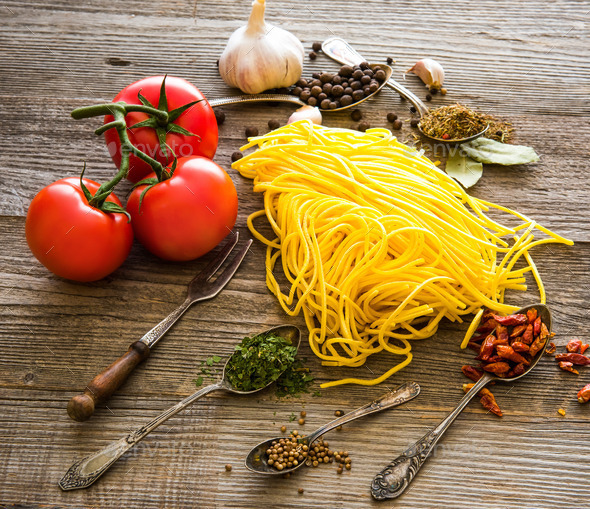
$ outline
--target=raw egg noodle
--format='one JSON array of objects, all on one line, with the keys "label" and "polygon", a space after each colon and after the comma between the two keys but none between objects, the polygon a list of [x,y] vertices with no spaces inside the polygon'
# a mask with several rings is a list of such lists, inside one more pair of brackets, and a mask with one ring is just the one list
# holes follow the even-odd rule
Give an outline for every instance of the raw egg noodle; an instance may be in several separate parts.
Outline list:
[{"label": "raw egg noodle", "polygon": [[[384,351],[406,358],[373,380],[350,378],[324,383],[322,387],[348,383],[371,385],[380,383],[412,361],[411,340],[428,338],[435,333],[442,318],[461,323],[465,315],[476,314],[461,346],[465,347],[486,306],[501,314],[516,311],[517,307],[503,303],[506,289],[526,290],[525,273],[532,270],[544,304],[545,294],[540,277],[528,250],[543,243],[572,243],[517,212],[468,195],[463,188],[418,151],[397,141],[387,129],[370,129],[363,133],[345,129],[327,128],[302,120],[253,139],[242,150],[256,146],[257,150],[231,165],[243,176],[253,180],[254,191],[264,193],[264,209],[249,216],[248,225],[253,235],[266,245],[266,284],[289,316],[303,313],[309,332],[309,345],[324,365],[359,367],[373,354]],[[495,222],[485,214],[492,207],[514,215],[524,222],[513,228]],[[268,239],[255,228],[254,221],[265,215],[275,235]],[[274,274],[279,265],[290,285],[286,292],[281,289]],[[535,241],[534,230],[545,233],[547,237]],[[517,260],[524,258],[526,267],[514,269]]]}]

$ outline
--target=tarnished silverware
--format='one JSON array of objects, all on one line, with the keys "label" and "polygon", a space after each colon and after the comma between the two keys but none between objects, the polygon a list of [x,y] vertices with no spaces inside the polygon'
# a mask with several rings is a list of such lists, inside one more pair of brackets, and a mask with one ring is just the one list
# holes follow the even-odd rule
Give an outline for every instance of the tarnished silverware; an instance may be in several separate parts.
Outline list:
[{"label": "tarnished silverware", "polygon": [[[202,388],[167,410],[144,426],[130,433],[126,436],[108,445],[99,451],[79,460],[73,464],[59,482],[59,486],[63,491],[85,488],[91,485],[100,477],[126,452],[137,444],[151,432],[167,420],[206,394],[218,390],[224,390],[231,393],[241,395],[251,394],[260,391],[274,383],[281,373],[277,373],[275,378],[264,387],[251,391],[240,391],[234,388],[226,377],[226,369],[231,356],[225,363],[222,378],[219,382]],[[297,327],[289,325],[274,327],[259,334],[271,333],[285,338],[298,349],[301,337],[300,331]]]},{"label": "tarnished silverware", "polygon": [[[480,378],[463,398],[452,412],[436,427],[421,438],[394,460],[374,478],[371,487],[372,496],[378,500],[397,498],[405,491],[435,447],[442,436],[469,402],[482,389],[492,381],[501,382],[513,382],[528,374],[538,363],[543,356],[543,349],[537,355],[527,370],[522,375],[510,378],[501,378],[491,373],[487,372]],[[551,315],[547,305],[537,304],[522,308],[515,312],[524,314],[534,307],[551,333]]]},{"label": "tarnished silverware", "polygon": [[211,279],[223,264],[236,245],[239,239],[238,230],[230,234],[221,250],[214,260],[189,283],[187,296],[184,302],[157,325],[148,332],[138,341],[134,342],[126,353],[93,379],[86,387],[83,394],[76,395],[69,402],[67,408],[68,416],[77,421],[85,421],[93,414],[96,405],[107,401],[113,393],[117,390],[133,371],[135,367],[148,357],[153,347],[192,304],[215,297],[227,284],[238,269],[252,242],[251,238],[237,253],[232,260],[213,282]]},{"label": "tarnished silverware", "polygon": [[[400,386],[394,391],[390,391],[381,397],[357,409],[334,420],[319,428],[307,436],[299,439],[298,443],[309,445],[329,431],[341,425],[367,415],[400,405],[418,396],[420,392],[420,386],[414,382],[409,382]],[[251,450],[245,461],[245,466],[250,470],[257,473],[272,475],[283,475],[293,471],[303,466],[304,462],[290,468],[286,468],[281,471],[275,469],[270,466],[266,457],[266,452],[272,445],[272,441],[277,441],[285,437],[277,437],[260,443]]]},{"label": "tarnished silverware", "polygon": [[[351,65],[357,65],[366,60],[358,52],[343,39],[339,37],[331,37],[322,42],[322,51],[327,56],[342,64]],[[403,97],[411,102],[417,110],[421,118],[425,116],[428,112],[428,107],[412,92],[396,81],[389,77],[385,83]],[[489,127],[474,135],[459,139],[445,139],[433,137],[425,133],[418,124],[419,131],[426,137],[435,141],[447,144],[458,144],[467,142],[479,137],[486,133]]]}]

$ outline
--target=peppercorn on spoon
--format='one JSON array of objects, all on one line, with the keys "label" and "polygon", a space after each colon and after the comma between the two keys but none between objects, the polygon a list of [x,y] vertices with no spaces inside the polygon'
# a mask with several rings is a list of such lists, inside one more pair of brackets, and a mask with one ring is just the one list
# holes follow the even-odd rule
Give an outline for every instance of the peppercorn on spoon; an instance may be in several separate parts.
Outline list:
[{"label": "peppercorn on spoon", "polygon": [[[396,406],[400,405],[418,396],[420,392],[420,386],[414,382],[407,382],[399,387],[394,391],[390,391],[379,398],[322,426],[307,436],[297,439],[298,447],[309,446],[327,432],[339,426],[364,416],[374,413]],[[304,465],[304,460],[290,467],[277,469],[268,463],[267,450],[284,437],[279,437],[266,440],[255,446],[246,457],[245,466],[251,471],[262,474],[275,475],[281,475],[292,472]]]},{"label": "peppercorn on spoon", "polygon": [[[405,491],[434,449],[439,440],[473,397],[492,381],[501,382],[514,382],[527,374],[536,366],[543,355],[545,348],[543,347],[532,360],[527,370],[519,376],[508,378],[501,378],[487,371],[482,376],[467,393],[452,412],[437,426],[421,438],[377,474],[372,482],[371,489],[372,496],[378,500],[397,498]],[[537,304],[521,308],[515,314],[525,314],[529,310],[535,308],[550,333],[551,329],[551,315],[548,307],[542,304]]]},{"label": "peppercorn on spoon", "polygon": [[[301,106],[307,106],[308,104],[295,95],[283,94],[255,94],[251,95],[242,95],[224,98],[214,99],[209,101],[209,105],[212,107],[245,103],[262,102],[283,102],[295,104]],[[384,80],[375,91],[361,99],[349,105],[331,109],[327,109],[317,108],[323,113],[333,113],[349,109],[356,106],[372,97],[376,94],[387,84],[391,77],[393,70],[391,67],[385,64],[371,64],[369,68],[373,69],[378,66],[385,71],[386,76]]]},{"label": "peppercorn on spoon", "polygon": [[[322,44],[322,50],[325,55],[344,65],[357,65],[366,60],[342,38],[335,36],[324,40]],[[427,106],[415,94],[390,77],[381,85],[385,84],[394,90],[400,95],[411,102],[418,112],[421,118],[425,116],[429,111]],[[488,126],[480,132],[474,135],[468,137],[457,139],[446,139],[434,137],[426,134],[418,123],[418,128],[423,135],[432,140],[447,144],[459,144],[467,142],[477,138],[485,134],[490,126]]]},{"label": "peppercorn on spoon", "polygon": [[[131,432],[126,436],[108,445],[104,448],[77,461],[70,467],[58,484],[63,491],[85,488],[91,485],[99,478],[126,452],[142,440],[152,431],[173,416],[200,398],[213,391],[220,390],[239,395],[253,394],[262,390],[274,383],[284,371],[276,372],[274,378],[264,386],[250,391],[241,391],[236,389],[228,379],[227,372],[228,365],[233,356],[230,356],[224,366],[222,379],[218,382],[202,388],[165,411],[148,423],[140,428]],[[289,341],[298,350],[302,333],[296,326],[282,325],[264,331],[256,335],[273,334]]]}]

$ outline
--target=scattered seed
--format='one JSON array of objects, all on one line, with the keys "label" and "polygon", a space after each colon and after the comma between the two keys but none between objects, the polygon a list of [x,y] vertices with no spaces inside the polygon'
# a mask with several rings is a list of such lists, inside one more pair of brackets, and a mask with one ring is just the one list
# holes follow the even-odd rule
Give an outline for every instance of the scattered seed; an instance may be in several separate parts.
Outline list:
[{"label": "scattered seed", "polygon": [[410,123],[411,127],[416,128],[417,128],[419,123],[419,119],[415,118],[412,118],[410,121]]},{"label": "scattered seed", "polygon": [[313,51],[317,52],[321,51],[321,46],[322,48],[321,42],[315,41],[317,42],[313,42],[312,47]]},{"label": "scattered seed", "polygon": [[364,132],[371,127],[369,123],[366,121],[361,121],[358,126],[358,130],[362,132]]},{"label": "scattered seed", "polygon": [[560,415],[564,416],[566,415],[566,411],[564,409],[561,408],[557,411]]},{"label": "scattered seed", "polygon": [[432,96],[429,92],[425,97],[426,101],[430,101],[432,100]]},{"label": "scattered seed", "polygon": [[222,125],[224,123],[226,116],[224,112],[220,110],[214,110],[215,117],[218,125]]},{"label": "scattered seed", "polygon": [[416,109],[415,106],[412,105],[410,108],[410,112],[414,114],[418,111]]},{"label": "scattered seed", "polygon": [[446,95],[447,93],[447,89],[445,88],[441,88],[440,91],[442,95]]},{"label": "scattered seed", "polygon": [[269,129],[274,130],[280,127],[280,122],[274,119],[272,119],[268,121],[268,125]]},{"label": "scattered seed", "polygon": [[259,132],[257,127],[250,126],[246,128],[245,133],[246,137],[254,137],[259,135]]},{"label": "scattered seed", "polygon": [[286,426],[283,425],[280,429],[281,429],[281,432],[285,433],[287,430]]},{"label": "scattered seed", "polygon": [[395,113],[391,112],[389,113],[387,113],[387,121],[391,123],[393,123],[398,117]]},{"label": "scattered seed", "polygon": [[343,414],[344,413],[340,410],[336,410],[334,413],[335,416],[338,417],[342,416]]},{"label": "scattered seed", "polygon": [[307,411],[303,410],[300,412],[300,416],[303,418],[307,417],[306,416],[306,412]]},{"label": "scattered seed", "polygon": [[302,488],[298,488],[298,492],[299,494],[303,494],[304,493],[304,489]]},{"label": "scattered seed", "polygon": [[309,54],[310,61],[311,60],[315,60],[317,57],[317,53],[315,51],[311,51]]},{"label": "scattered seed", "polygon": [[387,57],[386,62],[388,65],[392,65],[394,61],[392,57]]},{"label": "scattered seed", "polygon": [[232,153],[231,157],[231,161],[234,162],[242,158],[243,158],[243,154],[239,151],[236,151]]},{"label": "scattered seed", "polygon": [[392,128],[395,130],[399,130],[401,129],[403,124],[401,120],[400,119],[396,119],[393,123]]},{"label": "scattered seed", "polygon": [[231,464],[227,464],[225,465],[225,469],[227,472],[231,472],[232,470],[232,466]]},{"label": "scattered seed", "polygon": [[302,426],[303,425],[305,424],[305,420],[304,418],[300,418],[298,421],[298,424]]}]

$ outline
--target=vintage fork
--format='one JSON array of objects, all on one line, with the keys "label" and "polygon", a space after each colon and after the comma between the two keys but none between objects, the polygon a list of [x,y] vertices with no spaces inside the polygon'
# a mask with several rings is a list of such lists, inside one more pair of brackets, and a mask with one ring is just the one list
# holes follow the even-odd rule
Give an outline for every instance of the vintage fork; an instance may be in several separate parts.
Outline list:
[{"label": "vintage fork", "polygon": [[186,300],[139,340],[131,344],[127,352],[93,379],[86,387],[83,394],[76,395],[68,403],[67,411],[70,417],[77,421],[86,421],[93,413],[96,405],[105,402],[122,384],[138,364],[148,357],[152,348],[192,304],[215,297],[227,284],[238,269],[252,242],[251,238],[238,252],[215,280],[210,281],[228,257],[236,245],[239,239],[239,232],[235,231],[228,236],[227,240],[216,258],[189,283]]}]

